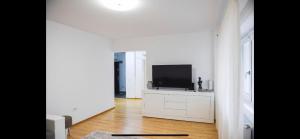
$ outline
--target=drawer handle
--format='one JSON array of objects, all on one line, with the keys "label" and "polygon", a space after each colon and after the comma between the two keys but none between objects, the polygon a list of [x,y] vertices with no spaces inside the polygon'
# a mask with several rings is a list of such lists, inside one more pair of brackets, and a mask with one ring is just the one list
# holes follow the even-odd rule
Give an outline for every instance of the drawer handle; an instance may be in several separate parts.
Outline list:
[{"label": "drawer handle", "polygon": [[167,102],[176,103],[185,103],[185,101],[165,101],[167,104]]}]

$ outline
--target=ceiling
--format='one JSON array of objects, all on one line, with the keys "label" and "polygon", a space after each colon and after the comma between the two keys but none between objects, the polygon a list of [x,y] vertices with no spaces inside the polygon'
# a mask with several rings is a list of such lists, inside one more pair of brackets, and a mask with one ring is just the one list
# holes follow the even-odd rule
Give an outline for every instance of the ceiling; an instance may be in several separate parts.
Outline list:
[{"label": "ceiling", "polygon": [[47,19],[71,26],[82,30],[95,33],[105,37],[114,39],[127,38],[161,35],[198,32],[207,29],[212,29],[216,24],[218,16],[219,0],[141,0],[141,6],[130,11],[125,11],[123,12],[110,10],[102,6],[98,0],[47,0]]}]

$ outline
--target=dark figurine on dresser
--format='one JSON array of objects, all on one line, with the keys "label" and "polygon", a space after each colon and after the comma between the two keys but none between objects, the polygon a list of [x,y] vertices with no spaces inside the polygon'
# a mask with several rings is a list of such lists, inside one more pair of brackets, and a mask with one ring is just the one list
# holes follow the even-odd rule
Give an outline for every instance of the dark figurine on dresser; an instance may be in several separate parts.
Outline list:
[{"label": "dark figurine on dresser", "polygon": [[199,88],[198,89],[199,91],[202,90],[202,81],[200,76],[198,79],[198,84]]}]

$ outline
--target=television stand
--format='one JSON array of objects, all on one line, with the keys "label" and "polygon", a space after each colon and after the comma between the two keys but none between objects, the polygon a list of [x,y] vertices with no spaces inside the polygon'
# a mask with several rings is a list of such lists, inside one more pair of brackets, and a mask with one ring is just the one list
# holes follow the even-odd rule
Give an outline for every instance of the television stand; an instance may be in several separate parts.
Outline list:
[{"label": "television stand", "polygon": [[193,91],[189,89],[191,88],[179,88],[165,87],[154,87],[151,89],[149,90],[170,90],[183,91]]},{"label": "television stand", "polygon": [[180,120],[200,122],[210,123],[214,123],[214,92],[197,92],[178,90],[167,90],[161,88],[160,90],[151,89],[143,90],[143,103],[142,107],[143,109],[142,114],[146,117],[152,117],[169,119]]}]

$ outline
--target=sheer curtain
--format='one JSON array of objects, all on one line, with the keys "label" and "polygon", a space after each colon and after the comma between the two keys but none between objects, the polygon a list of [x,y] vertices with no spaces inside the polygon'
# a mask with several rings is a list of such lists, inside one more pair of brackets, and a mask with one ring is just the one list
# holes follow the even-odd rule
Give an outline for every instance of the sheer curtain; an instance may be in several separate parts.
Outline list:
[{"label": "sheer curtain", "polygon": [[217,32],[219,36],[216,38],[215,53],[215,81],[216,103],[216,122],[218,131],[218,135],[220,139],[242,139],[243,130],[242,123],[242,118],[240,110],[240,74],[239,76],[240,70],[240,35],[239,26],[240,28],[239,19],[239,13],[238,0],[228,0],[224,15],[222,19],[221,23]]}]

